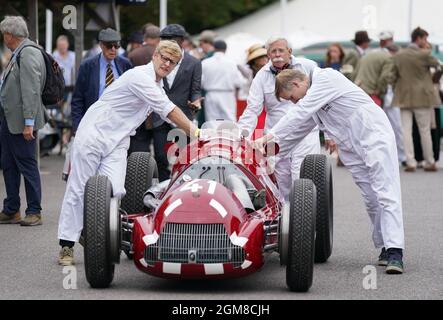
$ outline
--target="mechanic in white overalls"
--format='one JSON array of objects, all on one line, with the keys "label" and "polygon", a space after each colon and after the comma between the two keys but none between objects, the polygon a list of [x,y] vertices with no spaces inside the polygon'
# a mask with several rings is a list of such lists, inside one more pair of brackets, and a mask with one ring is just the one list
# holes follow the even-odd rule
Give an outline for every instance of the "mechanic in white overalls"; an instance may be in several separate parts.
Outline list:
[{"label": "mechanic in white overalls", "polygon": [[62,249],[59,256],[59,263],[63,265],[73,264],[73,245],[79,240],[83,226],[83,201],[85,185],[90,177],[98,174],[107,176],[111,180],[114,196],[122,198],[125,193],[124,185],[126,172],[127,156],[131,135],[135,134],[135,129],[143,123],[151,112],[155,112],[165,120],[173,122],[187,133],[198,134],[199,130],[188,119],[179,108],[175,106],[167,97],[162,87],[161,79],[168,75],[180,60],[182,55],[180,47],[174,41],[161,41],[155,51],[151,63],[130,70],[123,74],[108,87],[98,101],[91,106],[81,121],[76,134],[73,147],[72,165],[62,206],[59,223],[58,236]]},{"label": "mechanic in white overalls", "polygon": [[226,42],[222,40],[218,40],[214,42],[215,53],[212,57],[202,60],[202,75],[201,88],[206,91],[204,108],[205,114],[205,121],[226,120],[237,122],[237,90],[246,84],[247,80],[240,72],[235,62],[227,57],[225,53],[227,46]]},{"label": "mechanic in white overalls", "polygon": [[273,138],[280,146],[280,151],[286,153],[297,144],[316,126],[325,131],[331,139],[337,143],[341,159],[352,175],[356,183],[360,187],[373,228],[373,240],[376,248],[382,248],[378,264],[387,266],[385,271],[391,274],[403,272],[402,256],[404,247],[404,236],[400,181],[395,136],[391,126],[385,114],[364,91],[335,70],[315,68],[310,75],[294,70],[286,70],[278,75],[276,81],[276,96],[295,102],[287,110],[287,115],[272,128],[268,134],[255,142],[258,147]]},{"label": "mechanic in white overalls", "polygon": [[[275,89],[275,77],[281,70],[288,69],[295,69],[309,73],[317,66],[314,61],[302,58],[296,58],[291,55],[292,51],[287,40],[281,37],[274,37],[267,40],[266,47],[270,61],[259,71],[253,80],[250,89],[247,101],[247,107],[238,122],[239,127],[247,131],[249,136],[251,136],[257,124],[257,120],[264,107],[266,111],[266,118],[264,131],[267,132],[281,119],[285,117],[291,102],[277,100],[274,93]],[[288,199],[293,179],[298,179],[302,160],[309,154],[317,154],[321,152],[319,137],[319,132],[318,128],[314,128],[301,143],[294,147],[290,154],[284,157],[277,155],[275,161],[275,167],[274,172],[278,183],[279,189],[285,199]]]}]

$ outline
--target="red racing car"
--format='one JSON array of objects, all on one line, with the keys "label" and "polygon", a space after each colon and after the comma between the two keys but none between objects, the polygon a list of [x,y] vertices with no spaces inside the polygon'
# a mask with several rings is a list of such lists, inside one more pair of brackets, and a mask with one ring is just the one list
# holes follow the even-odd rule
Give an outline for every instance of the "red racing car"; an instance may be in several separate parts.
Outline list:
[{"label": "red racing car", "polygon": [[104,176],[92,176],[85,187],[84,224],[83,234],[86,277],[92,288],[108,287],[113,280],[114,266],[119,263],[122,250],[132,259],[139,270],[158,277],[181,279],[221,279],[245,276],[258,270],[264,265],[264,253],[275,251],[279,253],[281,264],[286,266],[286,280],[290,291],[306,291],[312,286],[314,262],[325,262],[331,254],[333,234],[333,204],[331,167],[325,155],[308,155],[302,165],[300,179],[294,180],[289,202],[285,202],[278,190],[270,161],[277,152],[266,150],[267,155],[253,149],[249,140],[243,138],[234,124],[216,122],[200,138],[192,141],[184,147],[173,152],[176,157],[170,181],[159,183],[155,159],[148,153],[132,153],[128,159],[125,187],[128,194],[120,201],[113,196],[110,180]]}]

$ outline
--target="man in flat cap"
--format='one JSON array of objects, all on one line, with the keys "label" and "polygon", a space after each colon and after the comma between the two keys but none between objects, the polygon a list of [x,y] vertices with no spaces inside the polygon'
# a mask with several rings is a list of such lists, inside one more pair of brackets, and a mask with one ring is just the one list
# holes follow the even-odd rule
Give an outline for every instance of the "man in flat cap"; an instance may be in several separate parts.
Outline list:
[{"label": "man in flat cap", "polygon": [[128,59],[117,55],[117,52],[120,47],[120,42],[121,38],[119,33],[111,28],[108,28],[100,31],[98,38],[102,52],[96,56],[86,59],[80,66],[71,104],[72,111],[73,133],[75,133],[82,118],[90,106],[97,101],[107,87],[108,87],[123,73],[133,67]]},{"label": "man in flat cap", "polygon": [[159,27],[151,24],[143,27],[143,42],[142,46],[132,51],[128,54],[128,58],[134,67],[137,66],[144,65],[150,62],[152,58],[154,51],[160,40],[160,31]]},{"label": "man in flat cap", "polygon": [[[184,27],[178,24],[170,24],[161,30],[160,35],[160,40],[171,40],[176,42],[180,47],[182,52],[182,56],[177,65],[168,76],[163,78],[163,87],[169,99],[182,110],[189,120],[194,120],[196,111],[200,109],[201,91],[201,77],[202,71],[201,62],[186,52],[182,47],[186,33]],[[130,152],[139,151],[149,151],[149,146],[152,139],[154,145],[155,157],[158,167],[160,182],[170,178],[169,164],[164,146],[167,142],[167,136],[172,127],[160,117],[155,112],[152,116],[152,130],[145,129],[144,124],[138,129],[136,135],[131,138],[131,145]]]}]

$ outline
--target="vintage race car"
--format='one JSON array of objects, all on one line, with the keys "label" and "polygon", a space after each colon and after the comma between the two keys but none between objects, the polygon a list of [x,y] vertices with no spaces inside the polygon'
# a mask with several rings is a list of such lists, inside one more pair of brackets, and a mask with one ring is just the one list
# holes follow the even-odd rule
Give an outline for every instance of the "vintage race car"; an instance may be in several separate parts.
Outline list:
[{"label": "vintage race car", "polygon": [[301,167],[301,178],[294,181],[289,202],[284,202],[277,187],[271,161],[276,152],[271,152],[270,147],[264,154],[253,149],[249,140],[243,138],[234,124],[216,122],[198,139],[193,140],[183,148],[173,151],[176,158],[170,181],[159,183],[155,159],[148,153],[132,153],[128,159],[125,187],[128,194],[120,201],[113,196],[110,180],[104,176],[95,176],[90,178],[85,188],[84,221],[84,250],[86,277],[90,285],[95,288],[108,287],[113,280],[114,266],[119,263],[122,250],[132,259],[139,270],[158,277],[181,279],[221,279],[245,276],[259,270],[264,264],[265,252],[279,252],[281,264],[286,266],[286,281],[290,291],[306,291],[312,286],[314,262],[324,262],[331,256],[333,233],[333,204],[331,167],[325,155],[307,155]]}]

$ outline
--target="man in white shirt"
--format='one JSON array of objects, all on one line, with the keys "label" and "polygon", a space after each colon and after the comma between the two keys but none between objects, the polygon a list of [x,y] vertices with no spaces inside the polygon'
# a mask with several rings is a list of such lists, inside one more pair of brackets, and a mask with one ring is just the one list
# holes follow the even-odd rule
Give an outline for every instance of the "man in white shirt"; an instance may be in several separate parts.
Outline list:
[{"label": "man in white shirt", "polygon": [[126,170],[126,161],[131,135],[135,134],[135,130],[146,118],[151,112],[155,112],[167,121],[171,121],[188,134],[198,134],[198,130],[187,118],[180,109],[173,104],[167,97],[162,88],[161,79],[171,72],[181,58],[181,48],[173,41],[161,41],[156,49],[152,62],[146,65],[137,67],[123,74],[108,87],[100,98],[88,110],[79,125],[73,147],[72,165],[62,206],[60,217],[58,235],[62,249],[59,256],[59,263],[63,265],[73,264],[73,244],[78,241],[83,227],[83,199],[85,186],[89,178],[97,174],[105,175],[111,180],[114,196],[122,198],[125,193],[124,185]]},{"label": "man in white shirt", "polygon": [[74,69],[75,71],[75,53],[69,50],[69,38],[65,35],[60,35],[56,41],[56,49],[53,53],[53,57],[62,69],[65,83],[66,86],[73,86],[75,78]]},{"label": "man in white shirt", "polygon": [[310,76],[298,70],[286,70],[277,76],[275,96],[291,101],[293,104],[288,107],[286,116],[273,127],[268,134],[255,142],[259,147],[273,139],[279,144],[281,153],[287,153],[296,145],[316,126],[327,133],[337,144],[342,161],[351,173],[356,183],[360,187],[373,228],[373,241],[376,248],[383,248],[377,264],[386,266],[386,272],[390,274],[398,274],[403,272],[403,262],[404,236],[400,181],[395,136],[391,126],[385,114],[364,91],[335,70],[316,68]]},{"label": "man in white shirt", "polygon": [[[278,101],[275,96],[275,75],[285,69],[290,69],[301,70],[309,75],[316,66],[314,61],[302,58],[296,58],[291,55],[292,51],[287,40],[281,37],[273,37],[267,41],[266,47],[270,61],[259,71],[253,80],[251,85],[247,102],[247,107],[238,122],[241,129],[246,130],[250,136],[251,136],[257,124],[257,120],[263,109],[264,106],[266,111],[265,133],[269,131],[276,123],[286,115],[290,101]],[[275,160],[275,167],[274,171],[280,191],[285,199],[288,199],[293,180],[299,177],[300,167],[302,162],[306,155],[320,153],[320,145],[318,128],[313,128],[311,133],[285,157],[278,155]]]},{"label": "man in white shirt", "polygon": [[225,56],[225,52],[227,48],[226,42],[222,40],[218,40],[214,42],[215,52],[213,56],[202,61],[202,89],[206,90],[205,101],[205,121],[219,120],[227,120],[237,122],[237,90],[246,83],[246,78],[243,77],[234,61]]}]

